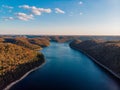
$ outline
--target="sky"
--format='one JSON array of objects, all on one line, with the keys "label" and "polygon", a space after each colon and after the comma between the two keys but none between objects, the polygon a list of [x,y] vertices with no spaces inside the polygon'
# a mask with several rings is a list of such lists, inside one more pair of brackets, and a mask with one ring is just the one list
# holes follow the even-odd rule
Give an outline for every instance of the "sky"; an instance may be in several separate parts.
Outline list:
[{"label": "sky", "polygon": [[120,0],[0,0],[0,34],[23,34],[42,35],[120,35]]}]

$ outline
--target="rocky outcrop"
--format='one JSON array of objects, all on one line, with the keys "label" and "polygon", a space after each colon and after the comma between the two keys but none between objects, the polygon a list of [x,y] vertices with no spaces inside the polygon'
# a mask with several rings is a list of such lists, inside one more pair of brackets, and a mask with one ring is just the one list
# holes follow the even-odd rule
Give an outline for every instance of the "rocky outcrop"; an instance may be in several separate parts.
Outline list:
[{"label": "rocky outcrop", "polygon": [[81,42],[78,40],[76,40],[72,42],[71,41],[70,46],[71,48],[81,51],[87,54],[93,58],[97,61],[105,66],[111,70],[120,77],[120,41],[106,41],[106,42],[99,40],[93,40],[81,41]]}]

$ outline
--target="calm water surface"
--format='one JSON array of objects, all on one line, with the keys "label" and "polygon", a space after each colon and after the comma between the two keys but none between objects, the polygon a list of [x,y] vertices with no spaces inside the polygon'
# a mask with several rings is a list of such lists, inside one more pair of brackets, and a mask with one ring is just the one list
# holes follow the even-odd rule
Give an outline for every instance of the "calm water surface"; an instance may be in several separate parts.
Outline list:
[{"label": "calm water surface", "polygon": [[70,48],[68,44],[69,43],[59,43],[51,42],[51,46],[48,47],[43,49],[42,52],[45,56],[46,60],[46,64],[41,68],[33,72],[21,81],[12,87],[11,90],[120,90],[120,83],[119,85],[115,79],[114,79],[107,73],[97,65],[91,61],[88,57],[81,53]]}]

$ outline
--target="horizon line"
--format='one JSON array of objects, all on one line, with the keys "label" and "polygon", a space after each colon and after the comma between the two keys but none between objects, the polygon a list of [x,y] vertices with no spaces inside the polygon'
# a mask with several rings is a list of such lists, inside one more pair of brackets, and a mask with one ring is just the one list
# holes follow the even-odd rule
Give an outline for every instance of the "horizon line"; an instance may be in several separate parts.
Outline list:
[{"label": "horizon line", "polygon": [[15,35],[18,36],[16,35],[20,36],[18,35],[25,36],[23,35],[34,36],[120,36],[120,35],[114,35],[108,34],[110,35],[105,34],[101,35],[103,34],[96,34],[98,35],[92,34],[93,35],[89,34],[90,35],[86,34],[79,34],[81,35],[73,34],[75,35],[70,34],[72,35],[68,34],[63,35],[65,34],[0,34],[0,36],[5,36],[10,35],[11,36]]}]

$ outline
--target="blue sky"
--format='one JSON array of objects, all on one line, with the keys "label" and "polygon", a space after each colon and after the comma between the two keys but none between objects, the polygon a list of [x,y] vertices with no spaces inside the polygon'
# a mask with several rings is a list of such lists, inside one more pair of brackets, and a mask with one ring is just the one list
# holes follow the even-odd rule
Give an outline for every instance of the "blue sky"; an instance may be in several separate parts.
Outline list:
[{"label": "blue sky", "polygon": [[0,34],[37,34],[58,35],[120,35],[120,0],[0,0]]}]

